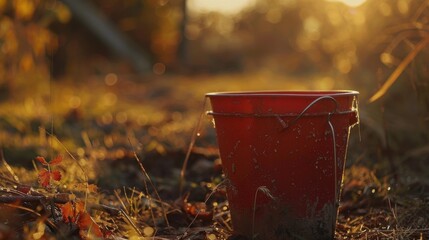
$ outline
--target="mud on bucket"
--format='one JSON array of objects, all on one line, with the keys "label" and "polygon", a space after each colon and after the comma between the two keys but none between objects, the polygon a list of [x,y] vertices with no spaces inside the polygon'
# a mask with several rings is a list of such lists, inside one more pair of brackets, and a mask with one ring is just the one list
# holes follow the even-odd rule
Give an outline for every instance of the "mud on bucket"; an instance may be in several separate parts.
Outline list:
[{"label": "mud on bucket", "polygon": [[227,192],[234,231],[251,239],[333,239],[348,140],[350,128],[358,122],[357,103],[357,91],[274,91],[272,92],[237,92],[209,93],[205,95],[210,99],[212,110],[207,113],[213,115],[223,168],[227,181]]}]

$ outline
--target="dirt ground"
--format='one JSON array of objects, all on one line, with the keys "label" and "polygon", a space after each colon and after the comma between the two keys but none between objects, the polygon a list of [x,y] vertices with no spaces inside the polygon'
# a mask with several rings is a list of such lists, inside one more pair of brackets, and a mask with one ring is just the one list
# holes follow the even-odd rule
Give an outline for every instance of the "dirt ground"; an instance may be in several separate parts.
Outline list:
[{"label": "dirt ground", "polygon": [[[246,239],[233,233],[227,200],[222,184],[224,177],[221,170],[215,134],[210,117],[203,114],[210,108],[203,95],[208,92],[254,90],[339,89],[354,88],[345,81],[334,81],[330,76],[281,76],[268,72],[260,71],[247,74],[176,76],[150,76],[140,77],[131,75],[101,74],[82,79],[65,79],[61,81],[42,80],[34,85],[18,84],[0,104],[0,139],[2,150],[0,209],[5,212],[0,218],[0,239],[22,238],[49,239],[53,238],[72,239],[86,238],[135,239]],[[357,140],[360,132],[353,130],[351,139],[335,236],[339,239],[429,239],[429,180],[402,176],[407,181],[395,182],[392,176],[379,174],[385,165],[368,164],[372,159],[360,159],[362,147]],[[181,172],[198,120],[202,124],[190,154],[183,180]],[[366,111],[363,103],[361,112]]]}]

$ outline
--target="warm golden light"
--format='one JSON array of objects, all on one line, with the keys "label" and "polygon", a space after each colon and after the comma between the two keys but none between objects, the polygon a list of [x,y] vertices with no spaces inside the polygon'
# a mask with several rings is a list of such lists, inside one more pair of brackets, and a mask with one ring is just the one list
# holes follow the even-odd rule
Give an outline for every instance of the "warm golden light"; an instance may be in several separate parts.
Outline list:
[{"label": "warm golden light", "polygon": [[255,0],[200,0],[191,0],[188,2],[188,6],[192,11],[201,12],[208,12],[212,11],[221,12],[227,14],[236,14],[238,13],[245,8],[249,6],[255,2]]},{"label": "warm golden light", "polygon": [[364,3],[367,0],[328,0],[330,1],[337,2],[341,2],[347,5],[352,7],[356,7]]}]

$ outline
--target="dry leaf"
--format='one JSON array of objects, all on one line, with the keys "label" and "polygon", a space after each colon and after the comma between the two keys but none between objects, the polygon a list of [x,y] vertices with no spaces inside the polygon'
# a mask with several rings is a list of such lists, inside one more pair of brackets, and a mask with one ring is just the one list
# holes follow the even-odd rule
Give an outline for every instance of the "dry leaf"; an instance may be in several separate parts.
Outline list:
[{"label": "dry leaf", "polygon": [[202,220],[207,221],[211,221],[213,217],[213,211],[210,211],[207,207],[207,205],[203,202],[197,202],[197,203],[190,204],[192,203],[186,203],[185,206],[185,210],[190,216],[195,217]]},{"label": "dry leaf", "polygon": [[72,222],[76,222],[76,212],[74,208],[72,203],[71,202],[67,202],[67,203],[62,205],[60,208],[62,213],[63,221],[66,223]]},{"label": "dry leaf", "polygon": [[80,230],[79,232],[81,237],[84,239],[90,239],[99,238],[103,238],[103,234],[100,228],[91,217],[87,212],[81,212],[79,216],[78,222],[77,224]]},{"label": "dry leaf", "polygon": [[38,176],[39,183],[44,187],[47,187],[50,183],[50,174],[48,170],[43,168],[43,169],[40,170]]},{"label": "dry leaf", "polygon": [[52,171],[51,174],[52,179],[56,181],[60,181],[61,179],[61,175],[60,171],[56,170],[54,171]]},{"label": "dry leaf", "polygon": [[39,156],[35,158],[37,159],[36,160],[40,162],[42,164],[46,166],[48,165],[48,163],[45,159],[44,157]]},{"label": "dry leaf", "polygon": [[62,156],[60,155],[59,154],[56,158],[49,162],[50,165],[57,165],[61,163],[62,161]]}]

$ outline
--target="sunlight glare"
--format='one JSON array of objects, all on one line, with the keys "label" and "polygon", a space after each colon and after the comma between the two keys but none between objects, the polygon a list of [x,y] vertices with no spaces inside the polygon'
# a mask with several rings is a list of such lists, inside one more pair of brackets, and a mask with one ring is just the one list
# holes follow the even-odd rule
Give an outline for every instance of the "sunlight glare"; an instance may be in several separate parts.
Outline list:
[{"label": "sunlight glare", "polygon": [[341,2],[351,7],[356,7],[364,3],[365,2],[367,1],[365,0],[329,0],[327,1],[336,2]]},{"label": "sunlight glare", "polygon": [[234,1],[228,0],[190,0],[188,3],[188,7],[191,11],[200,12],[198,13],[205,12],[212,12],[210,11],[220,12],[226,14],[236,14],[238,13],[245,8],[255,3],[255,0],[232,0]]}]

